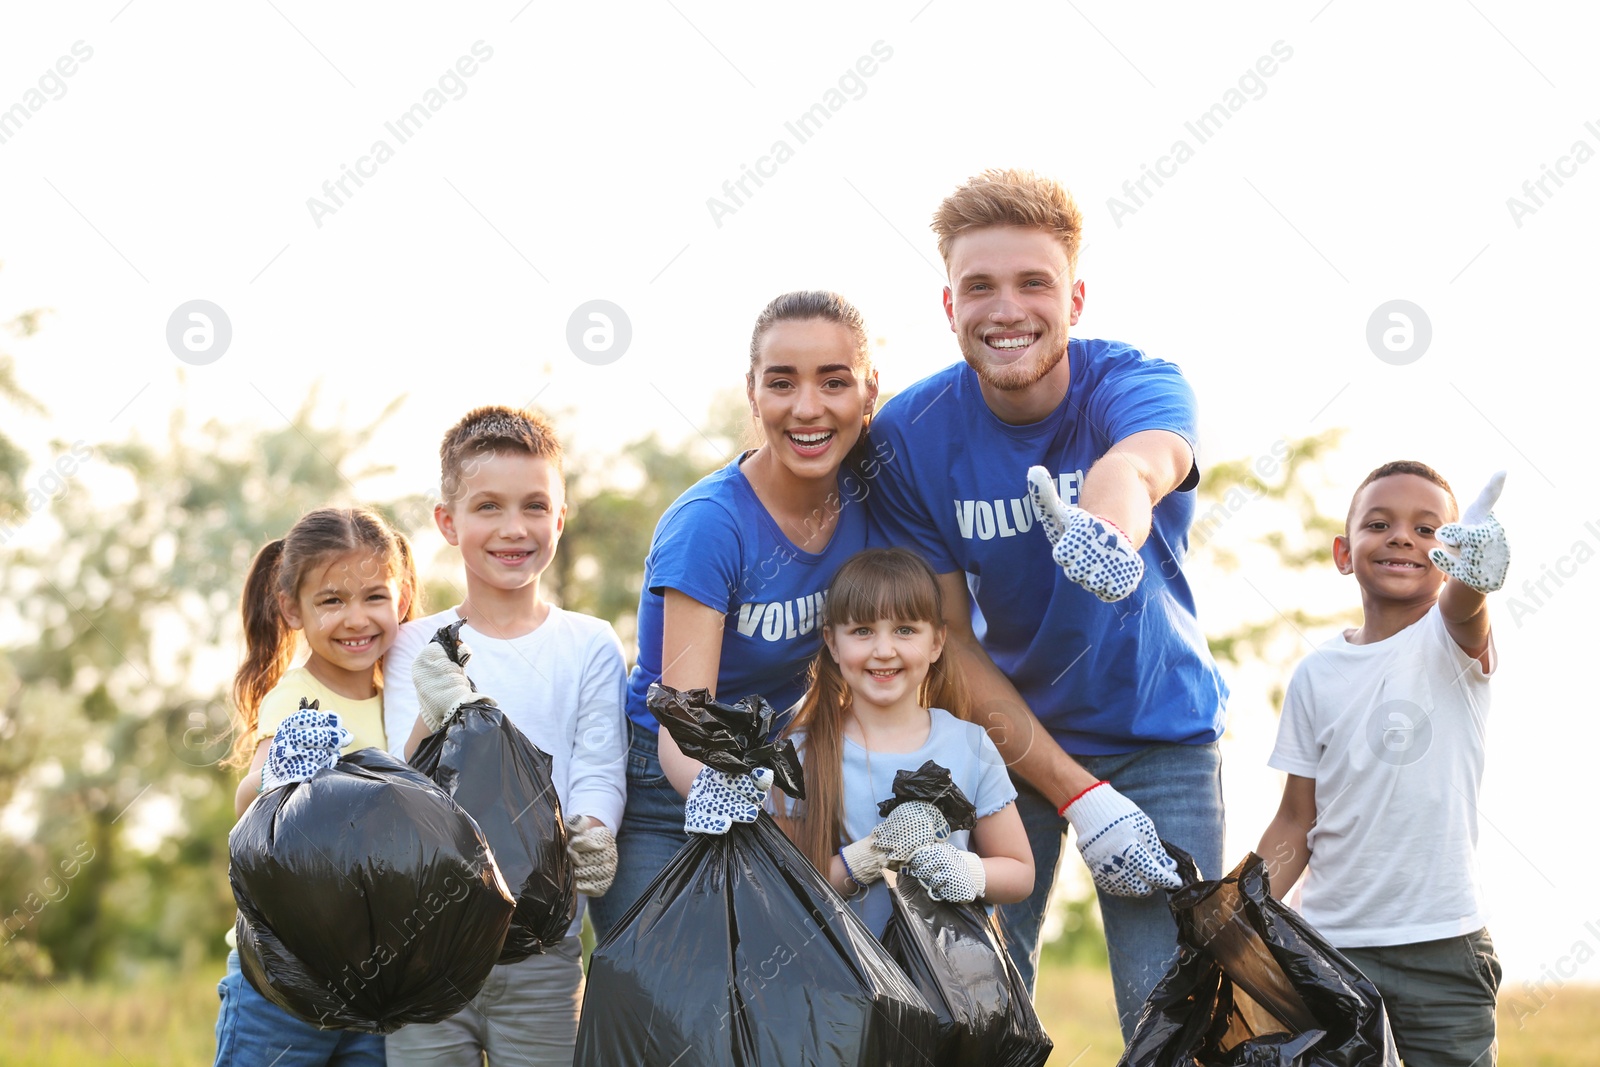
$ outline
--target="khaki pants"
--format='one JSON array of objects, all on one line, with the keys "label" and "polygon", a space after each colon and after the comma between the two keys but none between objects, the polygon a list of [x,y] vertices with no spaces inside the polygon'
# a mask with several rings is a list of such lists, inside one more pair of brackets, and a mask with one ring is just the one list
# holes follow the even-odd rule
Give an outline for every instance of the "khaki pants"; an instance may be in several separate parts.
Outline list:
[{"label": "khaki pants", "polygon": [[387,1037],[387,1054],[389,1067],[481,1067],[486,1052],[489,1067],[572,1067],[583,981],[580,938],[571,935],[555,947],[517,963],[496,966],[479,994],[468,1006],[442,1023],[405,1026]]},{"label": "khaki pants", "polygon": [[1497,1062],[1495,1007],[1502,971],[1487,929],[1472,934],[1409,945],[1339,949],[1374,983],[1382,994],[1397,1046],[1406,1067],[1493,1067]]}]

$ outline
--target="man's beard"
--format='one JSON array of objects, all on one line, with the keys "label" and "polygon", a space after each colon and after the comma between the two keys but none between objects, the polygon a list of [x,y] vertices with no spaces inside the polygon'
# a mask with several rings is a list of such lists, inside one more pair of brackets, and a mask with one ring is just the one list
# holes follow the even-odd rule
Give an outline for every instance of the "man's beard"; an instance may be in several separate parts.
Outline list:
[{"label": "man's beard", "polygon": [[[1050,348],[1055,336],[1054,332],[1044,332],[1032,348],[1044,350],[1040,355],[1030,352],[1028,360],[997,367],[992,362],[992,352],[981,339],[975,340],[962,333],[960,346],[966,362],[976,373],[984,385],[1003,392],[1019,391],[1029,388],[1049,374],[1067,354],[1068,338],[1062,337],[1058,347]],[[968,345],[974,345],[981,350],[975,353]]]}]

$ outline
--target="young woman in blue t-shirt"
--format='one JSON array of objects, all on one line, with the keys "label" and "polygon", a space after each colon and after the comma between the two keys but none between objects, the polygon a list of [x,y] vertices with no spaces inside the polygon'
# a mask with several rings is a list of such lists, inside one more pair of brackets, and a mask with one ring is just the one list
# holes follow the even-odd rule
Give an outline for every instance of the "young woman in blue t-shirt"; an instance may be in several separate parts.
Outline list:
[{"label": "young woman in blue t-shirt", "polygon": [[591,904],[597,934],[602,938],[685,842],[683,798],[700,766],[683,755],[646,709],[647,689],[657,681],[677,689],[706,688],[729,702],[757,693],[782,710],[801,698],[808,664],[821,645],[820,614],[828,583],[840,565],[866,545],[866,431],[878,393],[865,325],[858,310],[834,292],[788,293],[772,301],[757,318],[751,341],[746,393],[762,443],[687,489],[659,521],[647,559],[638,615],[639,651],[628,685],[627,704],[631,736],[625,813],[617,837],[618,873],[608,893]]}]

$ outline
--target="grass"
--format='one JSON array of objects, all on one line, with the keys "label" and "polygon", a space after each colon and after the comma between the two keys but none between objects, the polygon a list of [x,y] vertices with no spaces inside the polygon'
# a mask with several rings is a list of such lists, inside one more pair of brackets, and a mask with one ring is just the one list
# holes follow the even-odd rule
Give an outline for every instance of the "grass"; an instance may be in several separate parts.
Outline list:
[{"label": "grass", "polygon": [[[87,1062],[138,1067],[211,1064],[214,1052],[212,1035],[217,1006],[215,987],[222,973],[219,964],[213,973],[148,978],[132,988],[61,981],[38,985],[0,985],[0,1064],[22,1067],[74,1067]],[[1523,1067],[1589,1067],[1598,1060],[1594,1020],[1600,1016],[1600,987],[1571,985],[1546,994],[1513,988],[1502,991],[1500,1014],[1501,1062]],[[1108,972],[1093,967],[1049,965],[1043,970],[1038,1008],[1057,1046],[1050,1067],[1114,1067],[1121,1051]]]},{"label": "grass", "polygon": [[215,1054],[214,1031],[218,1005],[216,986],[224,971],[219,962],[214,972],[181,978],[155,977],[131,987],[57,980],[39,985],[0,985],[0,1063],[57,1067],[94,1063],[132,1067],[154,1067],[171,1064],[211,1065]]}]

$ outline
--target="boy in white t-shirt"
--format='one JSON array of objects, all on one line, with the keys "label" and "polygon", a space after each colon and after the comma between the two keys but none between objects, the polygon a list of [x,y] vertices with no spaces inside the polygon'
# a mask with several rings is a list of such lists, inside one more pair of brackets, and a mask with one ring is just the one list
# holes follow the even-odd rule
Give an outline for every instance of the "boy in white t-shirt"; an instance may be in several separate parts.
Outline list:
[{"label": "boy in white t-shirt", "polygon": [[1302,915],[1371,979],[1384,997],[1398,1049],[1408,1067],[1488,1067],[1496,1062],[1495,1006],[1501,971],[1486,925],[1475,851],[1490,678],[1496,662],[1485,595],[1504,583],[1509,556],[1504,532],[1490,512],[1504,477],[1497,474],[1458,523],[1456,498],[1442,476],[1421,462],[1397,461],[1375,469],[1359,487],[1332,553],[1340,573],[1355,576],[1362,593],[1363,623],[1326,643],[1299,664],[1289,685],[1271,766],[1288,773],[1280,809],[1256,849],[1273,863],[1273,891],[1281,897],[1307,872],[1299,907]]},{"label": "boy in white t-shirt", "polygon": [[[466,674],[537,747],[551,756],[553,784],[567,819],[578,890],[589,897],[605,893],[617,866],[614,833],[623,813],[626,786],[625,673],[621,644],[608,622],[558,607],[541,596],[539,580],[554,558],[567,514],[561,447],[548,421],[530,412],[500,407],[475,408],[447,433],[441,446],[442,502],[435,507],[435,521],[446,540],[460,551],[466,572],[466,597],[459,606],[404,625],[385,659],[386,676],[396,681],[385,694],[384,717],[391,750],[408,758],[455,704],[473,695],[432,639],[439,628],[465,618],[461,636],[473,653]],[[473,1003],[444,1022],[406,1026],[387,1037],[390,1067],[468,1067],[525,1064],[531,1067],[571,1067],[582,994],[580,912],[563,942],[517,963],[498,965]],[[413,678],[427,681],[427,699],[421,699]]]}]

